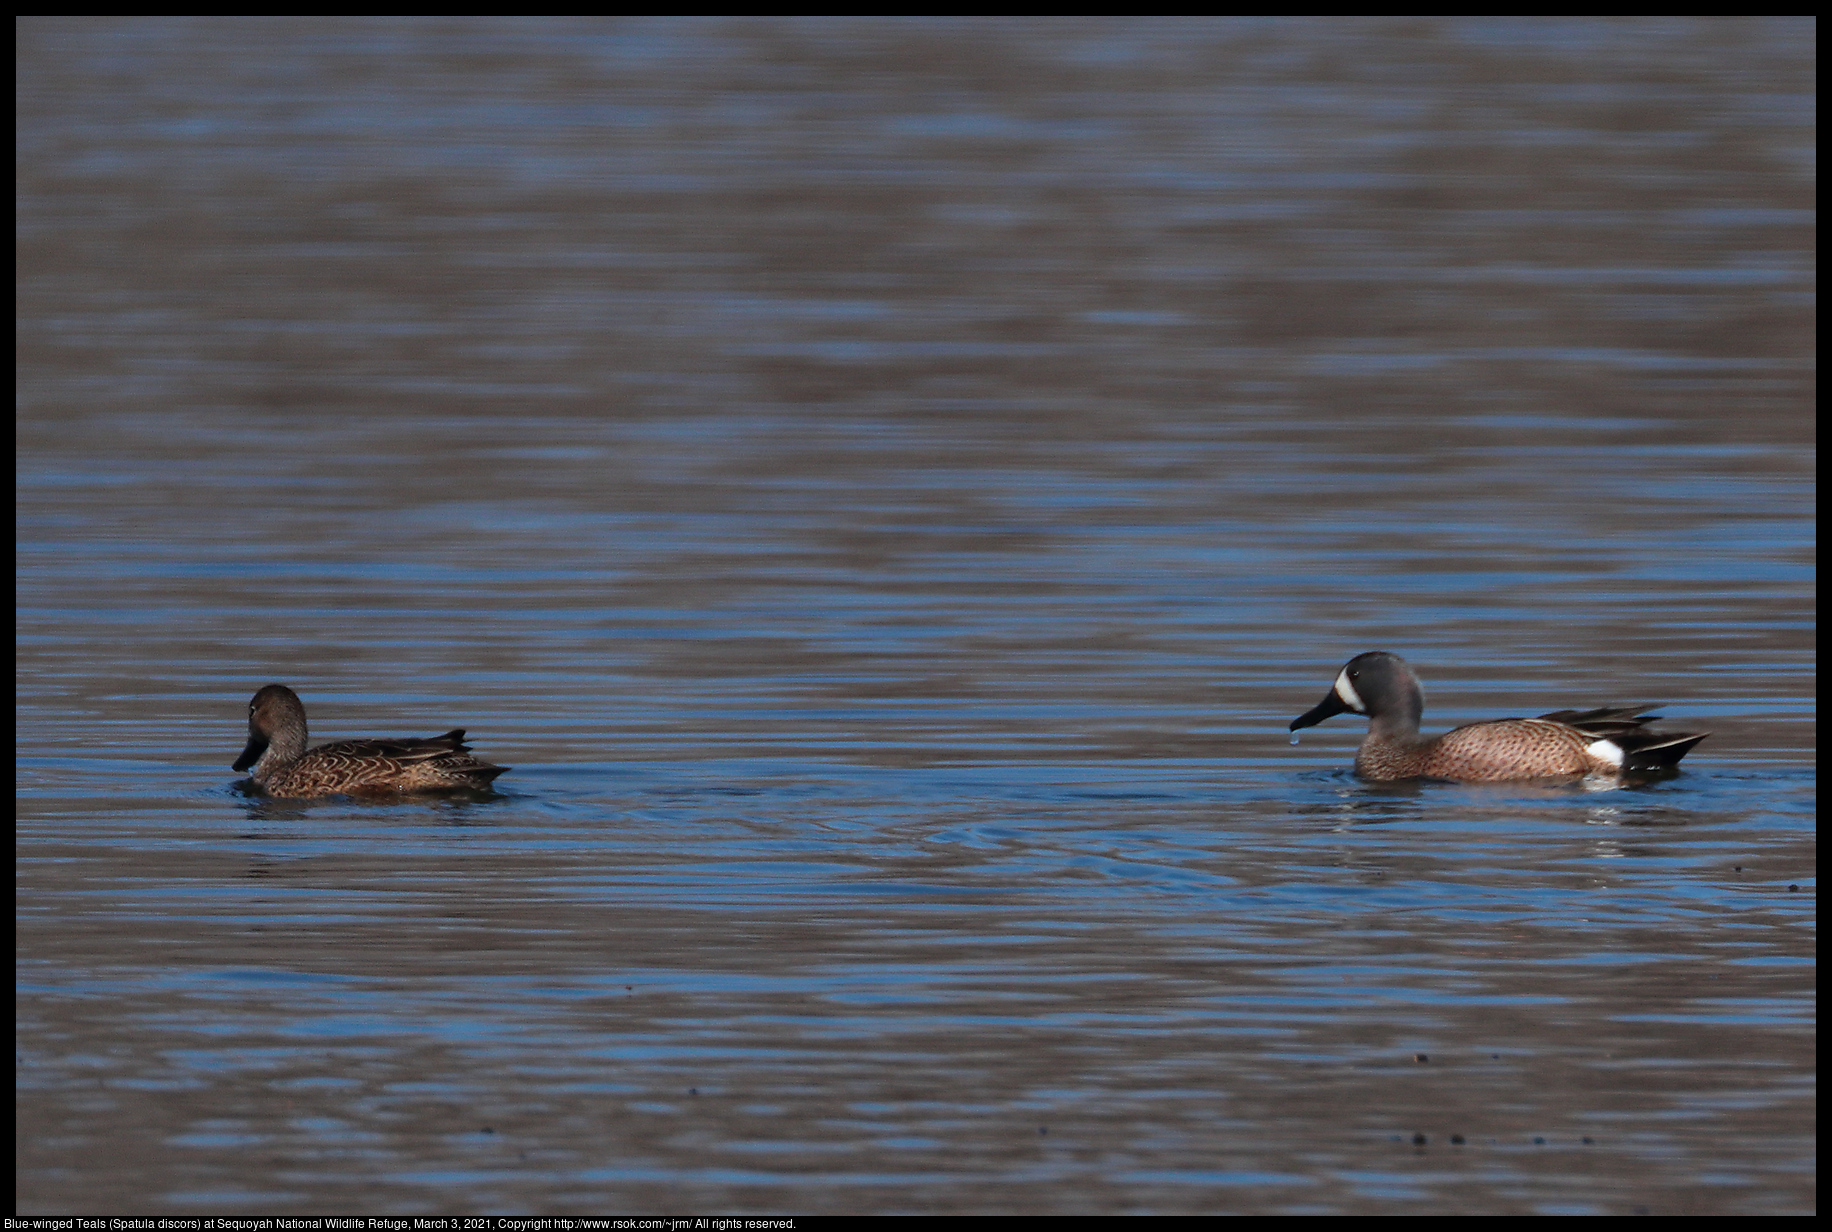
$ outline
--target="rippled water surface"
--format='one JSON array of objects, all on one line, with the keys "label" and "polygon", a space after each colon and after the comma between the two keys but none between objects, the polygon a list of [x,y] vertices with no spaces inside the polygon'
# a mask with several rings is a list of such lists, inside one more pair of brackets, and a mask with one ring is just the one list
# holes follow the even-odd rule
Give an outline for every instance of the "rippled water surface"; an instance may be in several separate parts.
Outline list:
[{"label": "rippled water surface", "polygon": [[[27,1213],[724,1213],[1799,1214],[1814,1209],[1812,24],[1804,21],[697,21],[26,18],[19,32],[18,1210]],[[1709,738],[1672,779],[1624,788],[1363,784],[1349,772],[1359,719],[1287,735],[1351,654],[1401,652],[1426,680],[1428,726],[1641,699]],[[236,783],[249,695],[272,680],[301,692],[318,739],[467,729],[480,755],[515,767],[485,799],[266,801]]]}]

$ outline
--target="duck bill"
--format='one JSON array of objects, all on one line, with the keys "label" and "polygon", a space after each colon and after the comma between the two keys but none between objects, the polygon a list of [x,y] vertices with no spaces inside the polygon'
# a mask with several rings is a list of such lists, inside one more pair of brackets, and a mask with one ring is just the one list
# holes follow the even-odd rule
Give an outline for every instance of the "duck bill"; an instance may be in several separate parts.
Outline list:
[{"label": "duck bill", "polygon": [[1289,730],[1295,731],[1316,725],[1333,716],[1348,712],[1350,708],[1333,688],[1317,706],[1290,722]]},{"label": "duck bill", "polygon": [[270,742],[260,735],[251,735],[243,752],[232,765],[232,769],[239,772],[247,770],[254,765],[267,750]]}]

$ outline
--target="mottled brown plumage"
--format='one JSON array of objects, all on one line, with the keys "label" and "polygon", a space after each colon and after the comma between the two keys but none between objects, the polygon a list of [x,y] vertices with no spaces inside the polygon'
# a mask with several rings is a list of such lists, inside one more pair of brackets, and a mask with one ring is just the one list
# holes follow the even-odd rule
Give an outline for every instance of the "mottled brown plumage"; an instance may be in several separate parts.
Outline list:
[{"label": "mottled brown plumage", "polygon": [[266,794],[278,797],[307,798],[338,794],[396,794],[460,790],[489,791],[493,780],[511,767],[497,766],[472,756],[460,728],[429,738],[377,739],[332,742],[307,751],[307,724],[304,706],[292,689],[274,683],[259,690],[249,704],[249,743],[232,768],[238,771],[252,770],[251,778]]},{"label": "mottled brown plumage", "polygon": [[1683,756],[1710,733],[1649,731],[1643,726],[1660,716],[1639,714],[1641,706],[1556,711],[1536,718],[1510,718],[1469,724],[1430,739],[1419,734],[1424,695],[1416,674],[1402,658],[1385,652],[1369,652],[1349,661],[1322,702],[1289,725],[1294,732],[1346,711],[1367,716],[1371,725],[1354,761],[1358,774],[1375,781],[1389,781],[1425,777],[1470,782],[1489,782],[1546,778],[1618,777],[1630,773],[1658,773],[1675,769]]}]

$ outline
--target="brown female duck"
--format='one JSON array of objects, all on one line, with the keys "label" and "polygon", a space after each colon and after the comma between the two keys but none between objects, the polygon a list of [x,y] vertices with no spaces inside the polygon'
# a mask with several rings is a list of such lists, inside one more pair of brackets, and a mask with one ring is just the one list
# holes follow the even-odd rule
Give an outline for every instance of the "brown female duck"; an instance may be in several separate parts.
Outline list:
[{"label": "brown female duck", "polygon": [[306,798],[340,794],[397,794],[462,790],[489,791],[493,780],[509,769],[472,757],[461,728],[430,738],[348,740],[325,744],[308,751],[306,711],[297,695],[284,685],[271,684],[256,692],[249,705],[250,736],[246,748],[231,768],[240,771],[252,770],[252,779],[266,794],[277,797]]}]

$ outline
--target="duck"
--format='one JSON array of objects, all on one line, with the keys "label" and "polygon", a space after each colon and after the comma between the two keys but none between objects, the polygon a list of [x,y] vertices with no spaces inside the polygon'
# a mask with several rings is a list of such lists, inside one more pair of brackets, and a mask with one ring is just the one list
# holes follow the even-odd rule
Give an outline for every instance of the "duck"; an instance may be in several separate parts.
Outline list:
[{"label": "duck", "polygon": [[298,694],[283,684],[268,684],[255,693],[249,704],[249,739],[244,750],[231,767],[238,772],[250,771],[254,784],[270,797],[311,798],[340,794],[359,795],[398,794],[449,791],[491,792],[494,779],[512,768],[491,764],[472,755],[462,728],[426,738],[340,740],[307,750],[307,714]]},{"label": "duck", "polygon": [[1580,779],[1675,772],[1681,759],[1711,732],[1657,732],[1644,727],[1661,716],[1641,713],[1647,706],[1608,706],[1587,710],[1560,710],[1532,718],[1505,718],[1472,723],[1431,738],[1419,734],[1424,704],[1422,684],[1411,666],[1398,655],[1377,650],[1355,656],[1340,671],[1322,702],[1290,723],[1292,733],[1350,711],[1369,718],[1369,729],[1355,756],[1355,769],[1362,778],[1382,782],[1424,778],[1476,783],[1555,778]]}]

